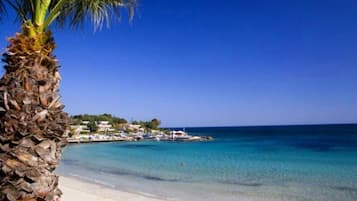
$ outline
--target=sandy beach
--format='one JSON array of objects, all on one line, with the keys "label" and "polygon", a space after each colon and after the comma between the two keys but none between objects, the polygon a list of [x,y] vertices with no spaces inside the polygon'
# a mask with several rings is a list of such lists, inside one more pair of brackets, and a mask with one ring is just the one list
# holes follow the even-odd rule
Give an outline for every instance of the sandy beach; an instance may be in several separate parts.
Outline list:
[{"label": "sandy beach", "polygon": [[152,197],[138,193],[127,192],[107,187],[97,184],[87,182],[77,179],[68,177],[60,176],[60,187],[63,193],[61,200],[64,201],[100,201],[98,200],[105,201],[163,201],[166,199],[161,199]]}]

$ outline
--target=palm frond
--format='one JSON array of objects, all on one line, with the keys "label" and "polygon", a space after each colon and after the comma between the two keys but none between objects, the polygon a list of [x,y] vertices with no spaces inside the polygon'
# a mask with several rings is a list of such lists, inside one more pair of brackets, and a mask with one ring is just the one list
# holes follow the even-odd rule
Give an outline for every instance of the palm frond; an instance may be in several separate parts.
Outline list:
[{"label": "palm frond", "polygon": [[[95,29],[102,28],[104,25],[109,26],[111,20],[120,20],[122,12],[126,9],[129,15],[129,19],[132,20],[137,3],[137,0],[51,0],[47,11],[46,11],[46,17],[43,27],[46,29],[54,20],[61,27],[68,25],[72,27],[81,27],[85,22],[89,21],[93,23]],[[23,22],[33,20],[36,13],[38,2],[44,0],[0,0],[0,20],[5,12],[5,8],[10,8],[16,12],[17,20]]]},{"label": "palm frond", "polygon": [[123,9],[127,9],[129,14],[130,21],[134,15],[134,10],[137,4],[137,0],[55,0],[51,2],[50,9],[50,14],[51,16],[51,11],[55,10],[56,5],[61,2],[65,2],[57,14],[56,19],[57,25],[62,26],[68,24],[72,27],[80,27],[86,21],[92,22],[95,28],[101,28],[104,24],[108,26],[111,20],[120,20]]},{"label": "palm frond", "polygon": [[0,0],[0,17],[5,13],[6,9],[6,5],[10,8],[15,11],[17,18],[17,20],[24,21],[31,19],[35,10],[34,4],[34,0]]}]

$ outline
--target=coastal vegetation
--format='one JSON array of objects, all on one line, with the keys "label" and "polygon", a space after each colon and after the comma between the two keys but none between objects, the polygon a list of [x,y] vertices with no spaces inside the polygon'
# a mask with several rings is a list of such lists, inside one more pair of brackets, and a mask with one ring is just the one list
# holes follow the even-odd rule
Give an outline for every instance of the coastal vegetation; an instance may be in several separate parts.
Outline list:
[{"label": "coastal vegetation", "polygon": [[159,126],[161,123],[161,121],[159,119],[155,118],[150,121],[133,121],[132,124],[136,125],[140,125],[145,128],[149,130],[153,130],[160,129]]},{"label": "coastal vegetation", "polygon": [[81,121],[88,121],[88,123],[87,125],[90,131],[92,132],[96,132],[98,128],[97,127],[96,122],[102,121],[106,121],[110,124],[113,125],[114,128],[120,128],[122,124],[123,125],[127,124],[128,122],[126,119],[113,116],[110,114],[109,114],[103,113],[105,114],[97,115],[84,114],[82,115],[75,115],[71,116],[73,125],[79,125],[83,122]]},{"label": "coastal vegetation", "polygon": [[0,201],[51,201],[59,199],[61,192],[58,187],[58,177],[54,173],[62,153],[62,148],[66,145],[70,120],[67,114],[62,111],[64,107],[60,101],[59,90],[59,84],[61,77],[58,70],[60,65],[53,53],[56,45],[50,29],[54,23],[60,27],[70,26],[77,27],[91,21],[96,29],[112,20],[120,19],[122,8],[128,8],[131,19],[137,1],[133,0],[20,0],[13,1],[8,0],[0,0],[0,13],[4,15],[6,8],[17,14],[17,18],[21,24],[19,33],[10,38],[2,60],[5,65],[5,73],[0,81],[0,128],[1,132],[0,141]]},{"label": "coastal vegetation", "polygon": [[73,119],[73,124],[80,124],[81,121],[88,121],[92,122],[99,121],[107,121],[113,124],[125,124],[129,122],[124,118],[117,117],[110,114],[104,113],[105,114],[97,115],[84,114],[82,115],[74,115],[70,117]]},{"label": "coastal vegetation", "polygon": [[[123,131],[129,133],[134,132],[138,132],[140,128],[143,132],[150,132],[154,130],[163,131],[164,131],[164,129],[159,127],[161,123],[161,121],[157,118],[153,118],[152,120],[148,121],[140,121],[134,120],[130,122],[128,122],[125,118],[117,117],[113,115],[105,113],[103,114],[97,115],[89,114],[85,114],[75,115],[71,116],[73,126],[80,125],[84,122],[88,128],[91,133],[95,133],[98,132],[98,124],[101,122],[107,122],[107,124],[112,126],[114,130],[112,131]],[[134,126],[129,126],[129,125],[133,125]]]}]

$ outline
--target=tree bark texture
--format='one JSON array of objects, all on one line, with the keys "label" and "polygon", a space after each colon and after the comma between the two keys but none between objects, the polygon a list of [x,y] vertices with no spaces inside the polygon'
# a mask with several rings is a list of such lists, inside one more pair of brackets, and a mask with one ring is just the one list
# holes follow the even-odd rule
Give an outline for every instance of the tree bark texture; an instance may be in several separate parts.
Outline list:
[{"label": "tree bark texture", "polygon": [[60,101],[59,90],[59,86],[60,76],[58,71],[59,65],[53,54],[55,44],[52,36],[50,32],[45,32],[34,37],[30,37],[20,33],[9,39],[9,44],[3,56],[4,67],[6,71],[0,82],[0,201],[51,201],[62,194],[58,187],[58,177],[54,173],[61,157],[63,147],[67,144],[69,117],[63,110],[64,107]]}]

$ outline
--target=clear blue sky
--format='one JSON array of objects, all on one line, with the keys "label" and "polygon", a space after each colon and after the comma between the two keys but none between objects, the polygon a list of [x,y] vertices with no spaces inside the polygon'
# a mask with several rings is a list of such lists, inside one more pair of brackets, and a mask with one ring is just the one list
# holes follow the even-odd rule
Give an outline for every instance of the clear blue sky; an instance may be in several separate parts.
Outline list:
[{"label": "clear blue sky", "polygon": [[[221,0],[193,0],[189,1],[169,0],[139,0],[140,6],[134,21],[130,24],[125,19],[120,23],[112,24],[110,28],[95,33],[90,25],[86,25],[83,31],[54,30],[58,46],[56,53],[62,65],[61,71],[63,78],[61,91],[66,110],[69,114],[88,113],[109,113],[129,119],[149,120],[154,117],[160,118],[165,126],[208,126],[231,125],[307,124],[324,123],[348,123],[357,122],[357,0],[294,0],[290,1],[282,0]],[[19,29],[11,20],[2,23],[0,33],[2,51],[6,44],[6,38]]]}]

